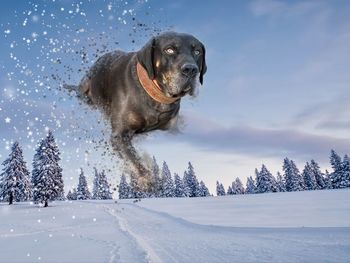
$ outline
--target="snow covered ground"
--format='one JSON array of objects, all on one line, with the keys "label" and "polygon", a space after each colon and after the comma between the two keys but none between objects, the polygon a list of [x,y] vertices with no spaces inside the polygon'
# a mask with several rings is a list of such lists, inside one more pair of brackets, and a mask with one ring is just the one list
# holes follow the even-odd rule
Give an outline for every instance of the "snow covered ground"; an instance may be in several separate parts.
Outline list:
[{"label": "snow covered ground", "polygon": [[55,202],[48,208],[42,208],[26,203],[11,205],[0,204],[0,262],[349,262],[350,256],[350,189],[344,190],[316,191],[236,196],[199,198],[148,199],[134,204],[131,200],[115,201],[89,201]]}]

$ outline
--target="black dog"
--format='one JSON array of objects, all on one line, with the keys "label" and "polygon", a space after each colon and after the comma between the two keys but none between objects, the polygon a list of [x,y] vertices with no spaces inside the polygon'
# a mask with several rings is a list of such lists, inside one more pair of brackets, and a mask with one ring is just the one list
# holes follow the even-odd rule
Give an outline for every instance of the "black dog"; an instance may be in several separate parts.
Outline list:
[{"label": "black dog", "polygon": [[134,135],[158,129],[166,130],[176,123],[180,106],[181,97],[194,94],[197,80],[202,84],[204,75],[207,69],[205,61],[205,49],[203,44],[191,35],[172,32],[167,32],[151,39],[140,51],[127,53],[118,51],[106,54],[97,61],[80,83],[78,96],[82,98],[90,104],[102,109],[111,122],[112,130],[112,146],[121,158],[130,162],[137,177],[139,186],[146,189],[142,180],[148,172],[141,163],[131,141]]}]

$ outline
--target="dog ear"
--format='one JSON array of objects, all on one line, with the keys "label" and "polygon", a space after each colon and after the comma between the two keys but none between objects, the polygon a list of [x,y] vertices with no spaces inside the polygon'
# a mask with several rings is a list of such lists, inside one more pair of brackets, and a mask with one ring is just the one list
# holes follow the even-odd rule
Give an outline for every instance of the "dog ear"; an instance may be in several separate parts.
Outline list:
[{"label": "dog ear", "polygon": [[201,68],[200,73],[199,80],[201,84],[202,86],[203,84],[203,77],[207,70],[206,62],[205,57],[205,48],[203,44],[202,46],[202,50],[203,52],[202,57]]},{"label": "dog ear", "polygon": [[147,42],[145,46],[139,51],[137,53],[137,58],[139,62],[146,70],[150,79],[154,79],[155,77],[153,63],[153,56],[155,44],[155,38],[153,38],[148,42]]}]

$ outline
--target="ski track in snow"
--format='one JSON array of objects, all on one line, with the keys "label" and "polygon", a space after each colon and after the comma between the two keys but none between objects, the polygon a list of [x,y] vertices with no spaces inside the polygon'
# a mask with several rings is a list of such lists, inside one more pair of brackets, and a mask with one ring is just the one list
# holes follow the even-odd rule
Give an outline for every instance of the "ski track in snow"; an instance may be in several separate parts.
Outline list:
[{"label": "ski track in snow", "polygon": [[[152,249],[152,254],[157,253],[162,262],[216,262],[241,261],[244,255],[244,262],[293,262],[311,262],[327,258],[330,254],[335,256],[337,262],[346,262],[350,249],[350,228],[250,228],[202,225],[189,222],[183,219],[174,217],[168,214],[147,209],[134,204],[121,204],[122,212],[119,217],[128,218],[128,231],[132,231],[134,236],[142,236],[143,241],[148,242]],[[347,245],[337,247],[338,242]],[[317,255],[317,260],[312,259]]]},{"label": "ski track in snow", "polygon": [[119,211],[106,206],[104,206],[107,212],[108,213],[112,216],[118,221],[120,229],[125,232],[138,243],[138,244],[145,252],[147,256],[146,257],[147,262],[158,263],[158,262],[162,262],[155,252],[153,250],[145,240],[140,236],[136,234],[130,229],[128,225],[127,220],[118,215]]}]

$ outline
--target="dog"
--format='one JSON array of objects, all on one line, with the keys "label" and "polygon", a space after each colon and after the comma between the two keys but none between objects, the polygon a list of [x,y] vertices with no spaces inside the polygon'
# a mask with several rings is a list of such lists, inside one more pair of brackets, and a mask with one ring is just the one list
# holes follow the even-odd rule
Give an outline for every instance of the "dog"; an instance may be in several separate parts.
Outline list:
[{"label": "dog", "polygon": [[193,36],[186,33],[166,32],[150,39],[138,52],[129,52],[117,51],[105,54],[97,60],[80,83],[78,87],[78,96],[87,103],[101,109],[111,124],[112,132],[111,141],[115,152],[123,159],[128,161],[132,166],[138,180],[138,185],[142,188],[148,188],[142,180],[148,172],[144,166],[131,142],[134,135],[149,132],[155,130],[167,130],[176,125],[180,108],[180,99],[186,95],[194,96],[197,82],[203,83],[203,77],[207,70],[205,58],[205,46]]}]

